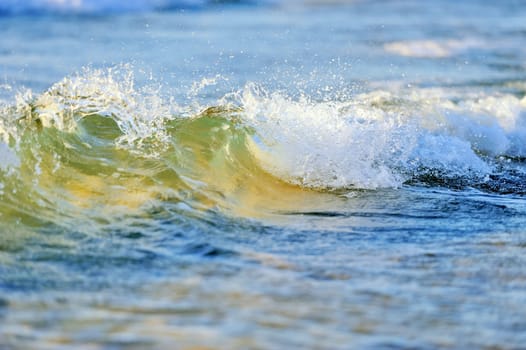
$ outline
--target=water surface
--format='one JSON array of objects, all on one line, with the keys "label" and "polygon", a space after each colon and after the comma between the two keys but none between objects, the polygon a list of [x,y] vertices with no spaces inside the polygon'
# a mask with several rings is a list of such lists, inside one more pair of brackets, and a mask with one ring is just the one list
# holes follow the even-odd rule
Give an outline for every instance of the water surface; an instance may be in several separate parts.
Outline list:
[{"label": "water surface", "polygon": [[281,2],[134,1],[125,6],[117,2],[87,1],[55,2],[37,1],[0,3],[0,184],[0,349],[139,349],[396,348],[451,349],[478,348],[520,349],[526,341],[526,229],[526,8],[516,1],[421,2],[417,1]]}]

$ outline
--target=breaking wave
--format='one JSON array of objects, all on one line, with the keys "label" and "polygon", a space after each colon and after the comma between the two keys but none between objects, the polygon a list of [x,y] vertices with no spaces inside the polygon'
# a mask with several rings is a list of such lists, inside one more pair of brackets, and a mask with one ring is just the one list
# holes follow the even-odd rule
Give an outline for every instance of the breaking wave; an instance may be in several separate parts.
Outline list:
[{"label": "breaking wave", "polygon": [[526,97],[509,94],[478,94],[434,88],[424,89],[415,88],[395,91],[379,90],[338,99],[321,101],[305,96],[296,98],[252,84],[226,95],[212,105],[180,105],[153,86],[136,87],[131,69],[124,66],[101,70],[89,69],[60,81],[38,96],[28,90],[0,107],[0,205],[3,218],[25,218],[29,221],[44,217],[48,220],[84,217],[104,217],[167,201],[194,212],[211,209],[249,216],[287,209],[309,201],[310,197],[330,193],[345,194],[356,190],[416,186],[474,187],[484,191],[526,194],[524,163],[526,156]]}]

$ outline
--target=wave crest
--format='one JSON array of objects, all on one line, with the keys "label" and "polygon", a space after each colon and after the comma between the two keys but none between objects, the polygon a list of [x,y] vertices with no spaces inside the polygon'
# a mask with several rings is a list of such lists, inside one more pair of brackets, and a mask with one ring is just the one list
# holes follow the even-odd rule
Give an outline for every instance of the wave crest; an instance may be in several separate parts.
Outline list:
[{"label": "wave crest", "polygon": [[241,100],[247,123],[254,126],[260,139],[256,140],[258,156],[266,169],[280,177],[304,186],[327,188],[355,187],[364,188],[397,187],[420,173],[435,170],[449,177],[460,177],[483,178],[492,170],[492,159],[499,156],[524,157],[524,124],[526,119],[524,101],[510,95],[466,99],[461,103],[454,103],[439,90],[412,90],[404,98],[385,91],[378,91],[357,95],[346,101],[318,102],[305,97],[295,101],[278,93],[267,93],[249,86],[242,94]]}]

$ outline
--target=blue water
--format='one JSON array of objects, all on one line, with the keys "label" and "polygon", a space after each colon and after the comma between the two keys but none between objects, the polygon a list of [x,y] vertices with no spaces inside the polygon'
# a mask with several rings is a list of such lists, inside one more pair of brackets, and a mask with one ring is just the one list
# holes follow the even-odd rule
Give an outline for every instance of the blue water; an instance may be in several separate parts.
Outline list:
[{"label": "blue water", "polygon": [[521,349],[526,342],[526,7],[522,1],[291,1],[128,1],[32,1],[0,1],[0,308],[0,349],[370,349]]}]

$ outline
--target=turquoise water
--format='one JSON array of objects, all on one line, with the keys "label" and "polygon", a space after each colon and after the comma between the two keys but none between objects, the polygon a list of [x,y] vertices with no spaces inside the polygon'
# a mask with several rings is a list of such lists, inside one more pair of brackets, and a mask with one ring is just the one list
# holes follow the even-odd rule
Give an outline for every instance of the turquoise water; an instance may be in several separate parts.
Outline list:
[{"label": "turquoise water", "polygon": [[364,1],[346,2],[280,1],[223,2],[189,1],[54,1],[0,2],[0,338],[0,349],[268,349],[297,348],[320,349],[520,349],[526,342],[526,8],[521,1]]}]

